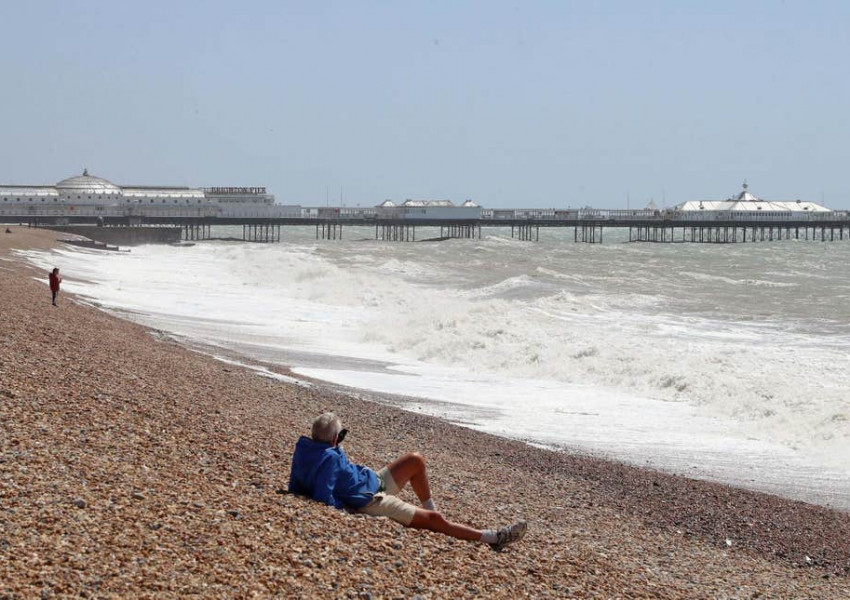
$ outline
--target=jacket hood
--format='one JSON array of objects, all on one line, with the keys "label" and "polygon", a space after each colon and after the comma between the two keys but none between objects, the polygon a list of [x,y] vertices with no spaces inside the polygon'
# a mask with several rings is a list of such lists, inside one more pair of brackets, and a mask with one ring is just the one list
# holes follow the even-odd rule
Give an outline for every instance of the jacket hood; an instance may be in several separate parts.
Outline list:
[{"label": "jacket hood", "polygon": [[303,453],[307,457],[312,459],[317,457],[327,450],[334,447],[329,443],[323,442],[317,442],[306,436],[301,436],[296,444],[296,450]]}]

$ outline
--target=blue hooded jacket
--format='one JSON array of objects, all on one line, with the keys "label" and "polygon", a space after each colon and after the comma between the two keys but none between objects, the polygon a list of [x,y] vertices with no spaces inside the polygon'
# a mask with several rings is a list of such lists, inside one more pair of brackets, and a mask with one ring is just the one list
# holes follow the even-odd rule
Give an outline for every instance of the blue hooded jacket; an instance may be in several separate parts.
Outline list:
[{"label": "blue hooded jacket", "polygon": [[361,508],[369,503],[379,488],[379,483],[376,473],[369,468],[351,463],[341,447],[322,442],[317,442],[303,435],[298,441],[293,457],[288,491],[295,494],[304,495],[337,508]]}]

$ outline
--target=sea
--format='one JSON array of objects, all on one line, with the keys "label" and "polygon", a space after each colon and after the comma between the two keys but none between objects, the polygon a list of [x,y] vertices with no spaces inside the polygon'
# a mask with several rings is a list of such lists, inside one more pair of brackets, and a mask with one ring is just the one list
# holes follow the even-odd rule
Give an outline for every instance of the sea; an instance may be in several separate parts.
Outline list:
[{"label": "sea", "polygon": [[[468,427],[558,451],[579,452],[692,477],[717,481],[848,510],[850,502],[850,242],[783,241],[728,244],[628,243],[621,233],[605,231],[604,244],[573,243],[573,229],[541,229],[539,242],[512,240],[510,229],[484,229],[482,239],[405,242],[376,241],[372,228],[345,228],[343,240],[316,240],[314,228],[283,228],[281,243],[262,244],[228,240],[198,242],[190,246],[149,245],[118,253],[70,247],[20,253],[40,269],[61,268],[64,290],[110,312],[164,332],[214,355],[240,356],[244,362],[286,365],[294,375],[352,389],[376,401],[388,401]],[[439,236],[439,229],[417,228],[417,239]],[[242,232],[215,227],[212,234],[226,238]]]}]

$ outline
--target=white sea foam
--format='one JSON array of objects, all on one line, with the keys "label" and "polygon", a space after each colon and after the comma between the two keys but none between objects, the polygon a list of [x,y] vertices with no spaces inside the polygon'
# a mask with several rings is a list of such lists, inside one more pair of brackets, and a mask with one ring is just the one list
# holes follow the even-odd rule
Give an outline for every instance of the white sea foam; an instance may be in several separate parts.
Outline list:
[{"label": "white sea foam", "polygon": [[799,284],[791,282],[786,282],[755,279],[736,279],[728,277],[713,275],[702,273],[682,272],[682,276],[701,281],[718,282],[728,285],[741,286],[760,286],[781,288],[786,287],[797,287]]},{"label": "white sea foam", "polygon": [[845,268],[849,246],[783,243],[730,246],[617,244],[594,246],[572,243],[565,234],[533,245],[492,235],[482,240],[419,244],[293,241],[272,245],[205,243],[183,248],[144,246],[128,254],[64,250],[26,255],[41,267],[59,266],[65,275],[65,288],[148,324],[196,340],[294,366],[296,371],[339,383],[441,401],[427,408],[489,431],[552,445],[573,445],[680,470],[683,456],[704,476],[736,481],[733,466],[752,463],[762,475],[748,473],[749,485],[767,487],[809,476],[850,496],[850,404],[846,398],[850,357],[850,308],[840,298],[850,284]]}]

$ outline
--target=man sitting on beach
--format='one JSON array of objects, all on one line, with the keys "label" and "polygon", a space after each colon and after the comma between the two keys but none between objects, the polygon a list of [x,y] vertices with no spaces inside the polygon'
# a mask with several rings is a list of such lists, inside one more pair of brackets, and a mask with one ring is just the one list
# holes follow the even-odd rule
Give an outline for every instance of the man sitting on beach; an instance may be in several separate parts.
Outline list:
[{"label": "man sitting on beach", "polygon": [[[459,539],[485,542],[498,552],[507,545],[520,540],[526,532],[526,522],[521,521],[497,530],[480,530],[447,521],[437,510],[431,495],[424,459],[418,453],[409,453],[376,472],[369,468],[351,463],[340,445],[347,432],[342,426],[341,420],[333,413],[324,413],[314,420],[310,439],[304,435],[298,440],[293,458],[289,486],[289,492],[306,496],[340,509],[344,508],[374,516],[386,516],[408,527],[431,530]],[[409,482],[423,506],[417,507],[401,500],[396,495]]]}]

